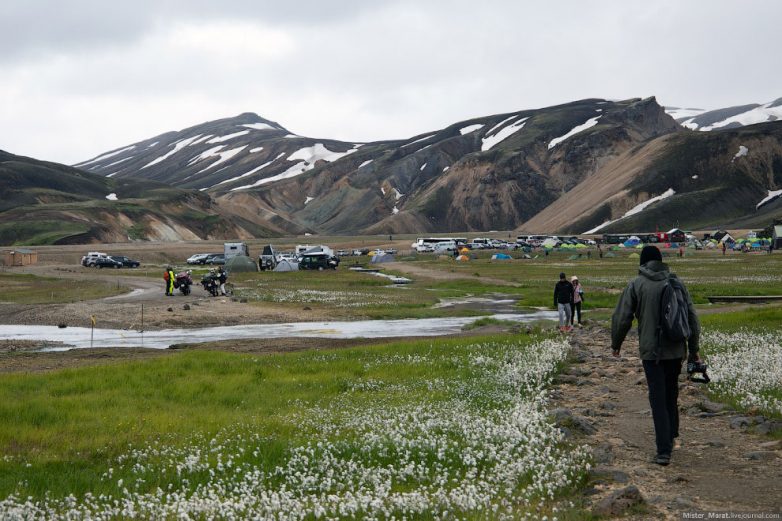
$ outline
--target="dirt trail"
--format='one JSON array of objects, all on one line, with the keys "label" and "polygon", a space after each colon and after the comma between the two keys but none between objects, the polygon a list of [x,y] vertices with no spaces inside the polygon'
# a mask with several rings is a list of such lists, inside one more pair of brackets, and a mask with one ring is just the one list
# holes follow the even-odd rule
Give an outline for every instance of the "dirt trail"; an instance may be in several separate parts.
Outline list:
[{"label": "dirt trail", "polygon": [[480,281],[502,286],[511,286],[516,287],[521,286],[517,283],[497,278],[484,277],[463,273],[458,273],[436,269],[432,269],[412,263],[395,262],[391,262],[383,265],[389,269],[405,273],[409,275],[436,280],[447,280],[464,279]]},{"label": "dirt trail", "polygon": [[[594,486],[589,497],[596,503],[614,491],[633,484],[639,489],[647,505],[648,513],[630,515],[634,519],[682,519],[683,513],[720,511],[743,512],[779,512],[782,499],[779,486],[782,481],[782,441],[755,434],[753,427],[739,426],[743,415],[732,411],[725,405],[711,402],[705,397],[703,385],[680,380],[680,448],[674,450],[671,466],[663,467],[650,462],[655,452],[653,428],[645,381],[638,353],[637,336],[629,336],[624,345],[622,359],[615,359],[610,352],[610,334],[604,327],[594,326],[575,330],[570,336],[576,362],[559,378],[554,407],[564,408],[575,436],[593,448],[597,466],[593,472]],[[749,423],[765,421],[757,417],[750,417]],[[585,430],[577,427],[583,420],[587,423]],[[588,435],[590,424],[598,430]],[[767,419],[766,424],[781,425]]]}]

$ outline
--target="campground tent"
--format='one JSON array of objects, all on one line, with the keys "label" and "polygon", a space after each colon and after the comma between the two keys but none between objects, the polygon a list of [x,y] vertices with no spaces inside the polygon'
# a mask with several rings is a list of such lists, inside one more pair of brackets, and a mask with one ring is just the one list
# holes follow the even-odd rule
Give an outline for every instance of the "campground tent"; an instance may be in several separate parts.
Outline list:
[{"label": "campground tent", "polygon": [[258,270],[256,263],[249,257],[245,255],[236,255],[228,260],[225,265],[225,269],[227,273],[253,272]]},{"label": "campground tent", "polygon": [[491,259],[494,260],[511,260],[512,258],[511,256],[503,253],[499,253],[492,255]]},{"label": "campground tent", "polygon": [[386,253],[379,253],[371,257],[370,263],[375,264],[379,263],[392,262],[395,260],[394,255]]},{"label": "campground tent", "polygon": [[623,244],[626,248],[635,247],[641,244],[641,240],[639,237],[635,236],[630,236]]},{"label": "campground tent", "polygon": [[281,260],[274,269],[273,271],[278,272],[282,272],[297,271],[299,270],[298,263],[293,261],[287,260]]},{"label": "campground tent", "polygon": [[466,255],[462,254],[458,256],[457,256],[455,260],[461,262],[468,261],[471,259]]}]

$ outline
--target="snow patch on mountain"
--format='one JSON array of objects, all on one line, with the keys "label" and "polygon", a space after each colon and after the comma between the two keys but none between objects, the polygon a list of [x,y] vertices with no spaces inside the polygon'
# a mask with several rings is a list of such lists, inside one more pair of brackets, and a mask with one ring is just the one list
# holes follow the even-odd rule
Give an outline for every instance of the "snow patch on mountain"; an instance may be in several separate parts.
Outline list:
[{"label": "snow patch on mountain", "polygon": [[465,135],[472,132],[476,131],[484,127],[486,125],[482,124],[474,124],[461,128],[459,131],[461,135]]},{"label": "snow patch on mountain", "polygon": [[206,142],[208,144],[213,144],[220,143],[242,136],[249,134],[250,130],[245,130],[226,135],[213,138]]},{"label": "snow patch on mountain", "polygon": [[93,163],[97,163],[110,158],[118,155],[125,152],[135,149],[137,145],[133,145],[111,152],[102,155],[91,160],[73,165],[75,167],[82,167]]},{"label": "snow patch on mountain", "polygon": [[395,194],[395,200],[398,200],[405,196],[395,188],[393,188],[393,190]]},{"label": "snow patch on mountain", "polygon": [[355,147],[344,152],[334,152],[329,150],[321,143],[317,143],[310,147],[304,147],[294,152],[287,158],[289,161],[298,160],[302,160],[310,164],[310,168],[314,168],[314,163],[319,160],[324,160],[328,162],[332,162],[356,151],[360,145],[353,145]]},{"label": "snow patch on mountain", "polygon": [[255,130],[281,130],[265,123],[253,123],[251,124],[243,124],[240,126]]},{"label": "snow patch on mountain", "polygon": [[204,172],[213,168],[218,165],[223,163],[231,159],[245,149],[249,145],[244,145],[239,147],[216,153],[215,155],[221,156],[219,160],[211,164],[198,172],[196,175]]},{"label": "snow patch on mountain", "polygon": [[251,175],[267,167],[286,154],[282,153],[273,159],[247,172],[240,175],[220,182],[213,186],[218,186],[224,184],[226,184]]},{"label": "snow patch on mountain", "polygon": [[144,169],[150,167],[163,161],[175,154],[202,136],[200,134],[198,135],[180,140],[174,143],[174,148],[167,153],[155,159],[141,168]]},{"label": "snow patch on mountain", "polygon": [[215,136],[211,134],[207,134],[192,142],[191,142],[189,146],[192,146],[203,142]]},{"label": "snow patch on mountain", "polygon": [[596,125],[601,116],[597,116],[587,120],[586,122],[573,128],[569,132],[564,135],[557,138],[552,139],[548,146],[549,150],[571,137],[592,127]]},{"label": "snow patch on mountain", "polygon": [[266,178],[260,180],[250,185],[246,185],[231,189],[231,191],[236,191],[244,189],[251,188],[279,180],[294,177],[300,175],[308,170],[308,165],[303,161],[290,167],[282,173]]},{"label": "snow patch on mountain", "polygon": [[195,157],[188,162],[188,166],[195,164],[195,163],[216,155],[221,150],[226,146],[224,145],[219,145],[207,150],[199,155]]},{"label": "snow patch on mountain", "polygon": [[419,169],[421,171],[423,171],[426,167],[428,163],[424,163]]},{"label": "snow patch on mountain", "polygon": [[265,148],[263,147],[256,147],[249,150],[250,153],[256,153],[261,151]]},{"label": "snow patch on mountain", "polygon": [[368,165],[373,162],[373,159],[369,159],[371,160],[367,160],[361,163],[358,168],[360,169]]},{"label": "snow patch on mountain", "polygon": [[742,157],[746,156],[748,152],[748,148],[746,146],[740,145],[739,150],[734,156],[731,162],[732,162],[741,157]]},{"label": "snow patch on mountain", "polygon": [[672,117],[677,121],[680,121],[696,117],[706,112],[704,109],[694,108],[665,107],[664,107],[665,112]]},{"label": "snow patch on mountain", "polygon": [[392,210],[392,214],[395,215],[399,213],[399,210],[395,204]]},{"label": "snow patch on mountain", "polygon": [[320,160],[332,162],[357,151],[361,144],[354,144],[354,147],[344,152],[334,152],[325,147],[322,143],[317,143],[310,147],[304,147],[290,154],[286,159],[289,161],[299,160],[300,162],[290,167],[282,173],[266,178],[260,180],[252,184],[239,187],[232,189],[232,191],[255,187],[275,181],[289,178],[297,176],[307,171],[315,168],[315,163]]},{"label": "snow patch on mountain", "polygon": [[428,135],[406,144],[401,146],[405,147],[418,143],[425,141],[435,136],[437,134],[435,133]]},{"label": "snow patch on mountain", "polygon": [[768,196],[763,199],[756,205],[756,209],[760,208],[763,205],[781,196],[782,194],[782,190],[775,190],[777,191],[768,190]]},{"label": "snow patch on mountain", "polygon": [[307,196],[304,203],[306,205],[313,200],[314,200],[314,197],[308,196]]},{"label": "snow patch on mountain", "polygon": [[649,199],[637,205],[618,218],[618,219],[606,221],[594,228],[582,233],[587,234],[593,234],[613,223],[614,223],[622,219],[639,213],[652,204],[672,196],[676,193],[671,187],[661,195]]},{"label": "snow patch on mountain", "polygon": [[111,193],[107,195],[104,197],[108,200],[113,201],[117,201],[118,199],[116,193]]},{"label": "snow patch on mountain", "polygon": [[491,128],[486,134],[487,136],[491,134],[497,129],[501,127],[509,121],[519,116],[517,115],[513,115],[503,120]]},{"label": "snow patch on mountain", "polygon": [[[481,151],[487,151],[496,145],[522,129],[529,118],[525,117],[503,128],[494,134],[486,137],[482,138],[482,142]],[[505,120],[506,122],[516,116],[514,116]],[[492,128],[495,128],[505,122],[501,122],[501,123]],[[491,129],[488,134],[494,129]]]},{"label": "snow patch on mountain", "polygon": [[131,159],[133,159],[134,156],[131,156],[127,157],[111,163],[101,168],[108,168],[116,165],[122,163]]}]

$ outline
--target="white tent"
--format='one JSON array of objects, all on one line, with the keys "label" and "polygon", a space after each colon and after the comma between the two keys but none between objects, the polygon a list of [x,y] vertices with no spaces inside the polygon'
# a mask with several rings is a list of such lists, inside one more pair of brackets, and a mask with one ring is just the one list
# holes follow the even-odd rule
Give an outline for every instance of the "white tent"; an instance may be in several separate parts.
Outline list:
[{"label": "white tent", "polygon": [[281,260],[274,269],[273,271],[278,272],[298,271],[299,267],[297,262],[286,260]]}]

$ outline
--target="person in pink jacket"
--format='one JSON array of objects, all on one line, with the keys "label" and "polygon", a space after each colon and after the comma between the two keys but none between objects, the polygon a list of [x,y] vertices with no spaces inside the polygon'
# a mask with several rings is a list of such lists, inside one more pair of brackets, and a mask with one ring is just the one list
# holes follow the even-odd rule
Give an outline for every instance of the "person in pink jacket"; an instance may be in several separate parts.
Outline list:
[{"label": "person in pink jacket", "polygon": [[571,276],[571,283],[574,289],[573,294],[573,300],[571,303],[571,311],[570,322],[572,326],[577,315],[577,322],[580,327],[582,323],[581,317],[582,315],[581,311],[584,293],[583,289],[577,277],[578,276]]}]

